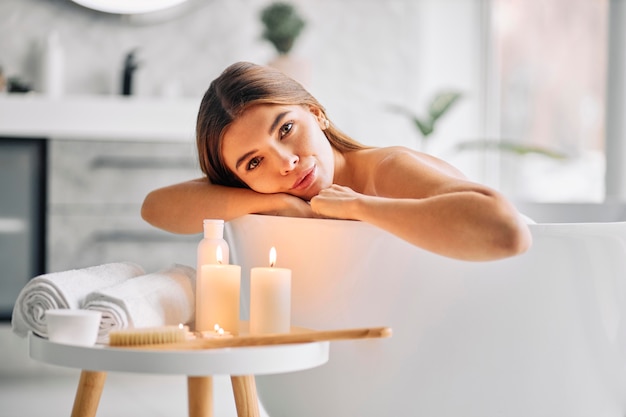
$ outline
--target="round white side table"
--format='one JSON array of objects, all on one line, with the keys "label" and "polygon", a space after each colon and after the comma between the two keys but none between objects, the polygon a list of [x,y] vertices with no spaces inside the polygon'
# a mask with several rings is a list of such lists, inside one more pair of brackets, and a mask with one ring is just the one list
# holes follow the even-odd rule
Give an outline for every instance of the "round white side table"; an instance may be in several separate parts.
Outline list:
[{"label": "round white side table", "polygon": [[107,371],[187,375],[189,412],[189,417],[209,417],[213,415],[212,392],[212,375],[230,375],[232,384],[238,417],[259,417],[259,410],[254,375],[283,373],[313,368],[322,365],[329,360],[329,341],[298,344],[180,351],[112,347],[101,345],[86,347],[55,343],[30,333],[29,338],[29,349],[30,357],[41,362],[66,367],[82,369],[71,417],[95,417]]}]

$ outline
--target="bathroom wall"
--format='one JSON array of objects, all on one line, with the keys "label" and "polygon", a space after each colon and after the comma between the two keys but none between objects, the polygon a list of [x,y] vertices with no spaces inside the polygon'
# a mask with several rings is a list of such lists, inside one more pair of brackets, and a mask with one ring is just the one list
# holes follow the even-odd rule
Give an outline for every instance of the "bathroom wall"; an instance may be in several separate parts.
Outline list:
[{"label": "bathroom wall", "polygon": [[[423,113],[429,100],[437,90],[452,88],[464,91],[466,95],[458,107],[448,114],[438,129],[430,151],[451,160],[471,175],[474,167],[448,152],[455,140],[480,135],[482,128],[480,21],[481,0],[293,0],[294,4],[308,22],[292,53],[309,63],[311,74],[309,88],[326,106],[330,115],[340,127],[362,142],[375,145],[416,145],[417,132],[406,118],[387,110],[387,103],[399,103]],[[211,80],[227,65],[240,59],[265,64],[275,56],[272,47],[260,38],[262,28],[258,15],[270,0],[190,0],[189,4],[166,13],[126,17],[87,10],[67,0],[3,0],[0,4],[0,64],[7,76],[19,76],[36,89],[40,86],[38,74],[41,43],[55,30],[60,36],[65,56],[65,95],[88,94],[107,95],[119,93],[122,63],[126,53],[135,48],[141,65],[136,74],[136,95],[155,97],[180,95],[199,99]]]}]

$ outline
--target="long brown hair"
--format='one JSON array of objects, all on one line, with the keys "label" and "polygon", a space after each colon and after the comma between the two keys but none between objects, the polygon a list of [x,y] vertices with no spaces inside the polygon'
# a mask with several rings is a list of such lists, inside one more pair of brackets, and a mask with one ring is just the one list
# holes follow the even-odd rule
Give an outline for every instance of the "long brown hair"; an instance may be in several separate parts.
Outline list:
[{"label": "long brown hair", "polygon": [[[211,183],[237,187],[247,187],[224,163],[221,150],[224,130],[247,109],[254,105],[261,104],[297,105],[318,108],[327,120],[325,108],[299,83],[276,69],[247,62],[239,62],[229,66],[211,83],[202,100],[197,117],[196,136],[200,167]],[[341,153],[365,148],[365,146],[354,140],[336,128],[331,122],[329,126],[324,132],[331,145]]]}]

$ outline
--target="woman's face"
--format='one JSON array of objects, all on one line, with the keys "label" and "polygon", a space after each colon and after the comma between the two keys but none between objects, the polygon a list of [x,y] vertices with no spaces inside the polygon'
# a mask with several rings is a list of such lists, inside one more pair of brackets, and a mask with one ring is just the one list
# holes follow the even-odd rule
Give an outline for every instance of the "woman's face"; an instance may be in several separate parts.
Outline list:
[{"label": "woman's face", "polygon": [[226,166],[236,174],[251,189],[261,193],[287,193],[308,200],[333,183],[334,167],[334,152],[323,131],[324,119],[319,109],[297,106],[262,104],[250,107],[226,129],[223,139],[222,154]]}]

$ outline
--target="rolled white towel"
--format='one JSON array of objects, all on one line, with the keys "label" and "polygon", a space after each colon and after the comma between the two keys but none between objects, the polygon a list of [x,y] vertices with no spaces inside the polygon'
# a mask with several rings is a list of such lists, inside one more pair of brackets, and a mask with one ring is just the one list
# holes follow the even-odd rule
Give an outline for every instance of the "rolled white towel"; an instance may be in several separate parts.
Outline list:
[{"label": "rolled white towel", "polygon": [[188,266],[175,264],[171,267],[157,272],[144,275],[125,281],[113,286],[95,291],[88,295],[83,308],[102,312],[102,319],[99,332],[98,341],[103,342],[107,340],[109,331],[116,329],[148,327],[183,324],[193,321],[195,314],[195,269]]},{"label": "rolled white towel", "polygon": [[45,274],[35,277],[26,284],[17,297],[12,314],[12,326],[13,332],[20,336],[25,337],[30,331],[47,338],[47,328],[44,314],[46,310],[59,308],[74,309],[81,308],[87,294],[99,289],[120,283],[130,278],[145,274],[143,268],[131,262],[122,262],[118,263],[111,263],[85,268]]}]

